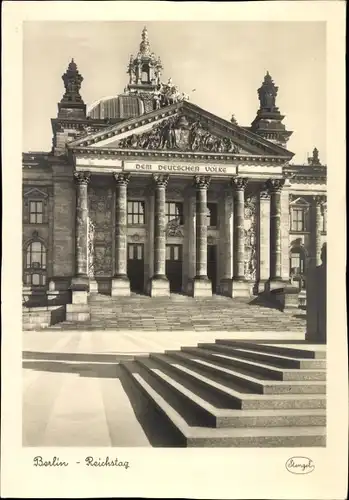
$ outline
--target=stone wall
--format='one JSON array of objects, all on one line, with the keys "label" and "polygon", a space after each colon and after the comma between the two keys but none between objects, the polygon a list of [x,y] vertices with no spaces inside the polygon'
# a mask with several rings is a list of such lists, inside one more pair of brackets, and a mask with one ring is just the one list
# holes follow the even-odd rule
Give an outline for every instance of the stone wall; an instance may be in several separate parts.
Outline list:
[{"label": "stone wall", "polygon": [[75,272],[75,240],[74,236],[75,226],[76,195],[72,172],[72,167],[67,168],[63,172],[60,167],[56,167],[55,172],[53,190],[54,201],[53,214],[53,277],[72,277]]}]

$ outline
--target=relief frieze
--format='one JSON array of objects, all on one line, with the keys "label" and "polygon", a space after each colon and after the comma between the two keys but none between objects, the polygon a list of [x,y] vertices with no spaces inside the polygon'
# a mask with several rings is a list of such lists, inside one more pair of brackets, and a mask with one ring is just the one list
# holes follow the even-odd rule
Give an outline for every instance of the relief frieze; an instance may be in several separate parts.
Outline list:
[{"label": "relief frieze", "polygon": [[89,274],[95,276],[110,275],[112,272],[112,251],[113,199],[113,194],[111,188],[95,187],[91,186],[89,190],[89,251],[90,255],[89,262]]},{"label": "relief frieze", "polygon": [[201,121],[188,118],[183,115],[168,118],[155,126],[149,131],[139,135],[135,134],[122,139],[117,143],[117,147],[121,149],[126,148],[148,150],[189,151],[224,153],[231,153],[236,154],[243,153],[240,147],[227,137],[222,138],[214,135],[209,131],[208,126]]},{"label": "relief frieze", "polygon": [[245,226],[244,230],[245,236],[245,267],[244,265],[245,278],[252,281],[256,279],[257,259],[257,240],[256,235],[257,219],[256,214],[257,200],[256,196],[252,196],[246,198],[245,205]]}]

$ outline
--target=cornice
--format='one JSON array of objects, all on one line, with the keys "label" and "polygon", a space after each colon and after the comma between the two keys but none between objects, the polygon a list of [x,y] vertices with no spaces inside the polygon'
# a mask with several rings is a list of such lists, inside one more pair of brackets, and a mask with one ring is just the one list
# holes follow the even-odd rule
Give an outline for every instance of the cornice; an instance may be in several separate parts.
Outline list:
[{"label": "cornice", "polygon": [[243,163],[245,162],[258,164],[262,162],[264,166],[267,163],[274,165],[284,165],[287,160],[285,157],[273,156],[249,155],[245,155],[222,153],[202,153],[167,151],[139,150],[121,149],[112,149],[103,148],[94,149],[87,147],[81,147],[77,146],[71,149],[72,153],[81,157],[89,157],[93,156],[106,157],[113,157],[133,159],[147,159],[156,161],[163,160],[177,160],[204,161],[228,163],[236,162]]},{"label": "cornice", "polygon": [[312,183],[322,184],[326,184],[327,180],[327,176],[311,175],[296,175],[296,176],[292,178],[292,184],[294,184],[298,182],[307,184],[307,183],[311,184]]}]

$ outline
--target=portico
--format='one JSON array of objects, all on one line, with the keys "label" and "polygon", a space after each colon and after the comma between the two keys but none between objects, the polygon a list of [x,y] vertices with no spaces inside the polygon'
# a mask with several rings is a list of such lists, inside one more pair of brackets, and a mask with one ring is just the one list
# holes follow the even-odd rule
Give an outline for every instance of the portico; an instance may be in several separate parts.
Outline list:
[{"label": "portico", "polygon": [[[107,291],[113,295],[130,295],[130,289],[153,296],[167,296],[172,291],[195,296],[208,296],[216,293],[236,297],[247,297],[259,284],[259,279],[263,280],[261,286],[288,279],[288,264],[282,268],[283,259],[281,241],[280,211],[284,185],[282,167],[266,163],[257,174],[251,172],[248,162],[226,164],[177,161],[159,162],[151,158],[144,162],[116,158],[114,164],[109,160],[105,167],[107,172],[103,172],[102,160],[92,157],[92,162],[77,155],[75,161],[77,206],[89,206],[86,214],[91,224],[80,225],[80,211],[76,211],[76,226],[79,230],[76,235],[76,268],[81,269],[80,242],[88,253],[86,270],[91,292]],[[261,248],[266,245],[267,237],[270,260],[259,258]],[[261,210],[258,222],[256,216],[260,200],[270,208]],[[103,226],[105,245],[100,239],[100,226]],[[86,189],[81,189],[80,179],[86,179]],[[107,254],[105,246],[110,246],[109,258],[99,257]],[[98,167],[88,165],[94,161],[99,161]],[[268,225],[271,229],[268,235],[265,229]],[[106,194],[110,201],[106,205]],[[104,218],[100,225],[102,213]]]}]

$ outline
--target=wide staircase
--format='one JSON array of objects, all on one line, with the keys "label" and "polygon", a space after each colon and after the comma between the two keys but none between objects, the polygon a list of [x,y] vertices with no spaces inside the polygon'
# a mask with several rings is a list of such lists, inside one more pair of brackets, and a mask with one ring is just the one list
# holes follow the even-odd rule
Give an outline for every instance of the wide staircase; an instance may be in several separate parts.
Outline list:
[{"label": "wide staircase", "polygon": [[153,424],[153,434],[161,431],[168,441],[167,446],[184,447],[308,447],[326,446],[326,354],[324,346],[302,344],[250,341],[217,340],[213,343],[199,343],[197,347],[183,347],[179,350],[136,357],[131,361],[121,363],[121,369],[136,393],[140,422],[146,413]]},{"label": "wide staircase", "polygon": [[209,298],[201,298],[197,299],[187,296],[174,294],[167,298],[153,298],[134,294],[130,297],[115,297],[99,294],[91,294],[89,299],[91,318],[88,322],[79,323],[62,322],[52,328],[77,329],[148,330],[190,330],[245,331],[305,331],[305,313],[299,309],[299,314],[292,315],[281,312],[272,305],[259,298],[243,299],[233,299],[217,295]]}]

